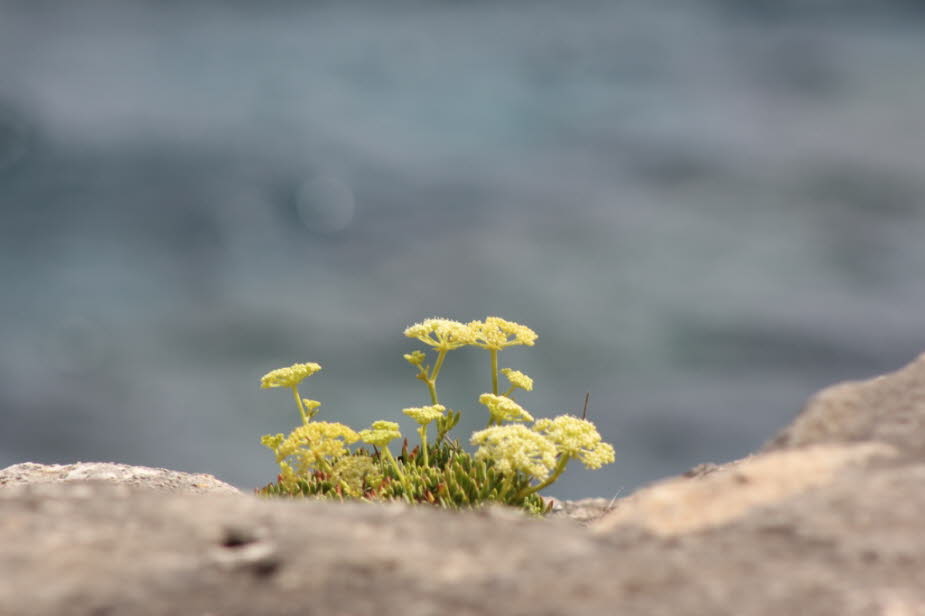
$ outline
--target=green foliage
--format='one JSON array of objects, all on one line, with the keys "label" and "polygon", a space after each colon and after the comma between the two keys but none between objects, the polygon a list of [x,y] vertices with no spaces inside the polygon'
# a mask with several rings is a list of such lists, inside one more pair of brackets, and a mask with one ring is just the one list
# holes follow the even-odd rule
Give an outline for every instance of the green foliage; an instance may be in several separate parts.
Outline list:
[{"label": "green foliage", "polygon": [[[316,470],[291,482],[278,481],[260,489],[259,494],[277,496],[305,496],[343,500],[360,499],[371,501],[386,501],[393,500],[434,505],[450,509],[475,507],[491,503],[501,503],[522,508],[531,513],[542,514],[548,510],[548,504],[537,494],[518,495],[528,487],[525,476],[518,477],[518,482],[508,484],[490,460],[477,460],[454,443],[443,443],[431,448],[430,465],[424,466],[419,447],[409,452],[405,443],[402,455],[396,458],[401,475],[388,464],[381,464],[379,451],[370,452],[362,449],[340,459],[341,469],[338,464],[330,473]],[[356,468],[351,464],[354,460],[372,463],[367,468],[351,475],[343,472],[342,468]]]},{"label": "green foliage", "polygon": [[[402,437],[396,422],[380,420],[358,433],[343,424],[313,420],[321,403],[301,397],[298,387],[302,380],[322,369],[317,363],[303,363],[272,371],[263,377],[261,387],[290,387],[303,423],[288,434],[265,435],[260,441],[274,452],[281,471],[276,481],[257,491],[261,495],[426,503],[451,509],[475,507],[490,503],[508,504],[540,516],[549,508],[538,492],[558,479],[572,458],[593,469],[614,461],[614,449],[601,438],[592,422],[567,415],[537,420],[513,399],[515,389],[532,390],[533,379],[508,367],[499,371],[499,351],[513,345],[533,346],[537,334],[525,326],[494,317],[465,324],[447,319],[429,319],[405,329],[405,336],[421,340],[437,353],[433,365],[426,364],[427,354],[419,349],[403,357],[418,370],[417,378],[426,384],[431,405],[405,408],[402,412],[417,422],[420,444],[409,450],[406,438],[399,456],[392,456],[388,443]],[[478,397],[489,413],[486,428],[473,434],[470,443],[479,447],[472,455],[446,436],[459,422],[461,413],[440,405],[436,385],[448,351],[472,345],[489,351],[492,391]],[[499,395],[499,373],[506,376],[511,386]],[[351,451],[346,447],[359,440],[373,447],[369,450],[361,447]],[[436,424],[436,437],[428,440],[428,425]]]}]

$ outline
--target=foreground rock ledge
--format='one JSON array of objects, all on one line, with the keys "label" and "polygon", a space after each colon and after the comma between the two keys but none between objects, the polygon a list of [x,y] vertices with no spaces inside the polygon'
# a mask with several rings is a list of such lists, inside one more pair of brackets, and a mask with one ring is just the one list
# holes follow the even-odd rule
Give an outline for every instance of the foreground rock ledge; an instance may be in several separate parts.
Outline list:
[{"label": "foreground rock ledge", "polygon": [[0,614],[377,614],[565,614],[906,615],[925,613],[925,371],[925,355],[897,373],[864,382],[838,385],[817,395],[795,421],[756,455],[720,467],[706,466],[688,476],[658,482],[616,502],[614,509],[585,528],[569,520],[531,520],[504,509],[452,514],[425,508],[262,500],[243,494],[149,489],[113,481],[5,482],[0,470]]}]

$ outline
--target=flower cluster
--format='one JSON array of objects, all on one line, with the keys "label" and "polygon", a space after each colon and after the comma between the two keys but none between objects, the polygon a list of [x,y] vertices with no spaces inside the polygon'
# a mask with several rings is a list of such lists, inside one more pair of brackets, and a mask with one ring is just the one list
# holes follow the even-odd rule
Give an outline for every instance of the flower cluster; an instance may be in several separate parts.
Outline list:
[{"label": "flower cluster", "polygon": [[261,440],[262,444],[273,450],[284,475],[289,478],[306,474],[317,469],[329,471],[334,462],[348,453],[346,445],[358,441],[361,436],[344,424],[327,422],[311,422],[297,427],[285,438],[282,434],[264,436]]},{"label": "flower cluster", "polygon": [[261,388],[287,387],[294,387],[298,385],[306,378],[323,369],[319,364],[310,362],[308,363],[298,363],[288,367],[274,370],[263,376],[261,380]]},{"label": "flower cluster", "polygon": [[398,423],[382,420],[374,421],[370,429],[360,431],[359,436],[361,440],[369,444],[380,447],[385,447],[393,440],[401,437]]},{"label": "flower cluster", "polygon": [[511,384],[511,392],[516,388],[520,388],[526,391],[532,391],[533,387],[533,379],[522,372],[508,368],[501,369],[501,371],[508,379]]},{"label": "flower cluster", "polygon": [[443,405],[436,404],[431,406],[405,408],[402,412],[412,418],[420,425],[426,425],[442,417],[446,409]]},{"label": "flower cluster", "polygon": [[489,316],[483,321],[473,321],[468,324],[470,335],[473,339],[472,344],[490,350],[500,350],[513,345],[520,345],[533,346],[538,335],[528,327],[496,317]]},{"label": "flower cluster", "polygon": [[453,320],[441,318],[431,318],[407,328],[403,334],[407,337],[415,338],[431,346],[438,351],[449,351],[472,343],[472,333],[469,327]]},{"label": "flower cluster", "polygon": [[476,459],[491,459],[501,473],[523,473],[541,480],[547,479],[556,462],[556,448],[548,439],[522,425],[515,425],[490,427],[474,433],[471,438],[471,444],[479,447],[476,453]]},{"label": "flower cluster", "polygon": [[490,423],[497,424],[501,424],[506,421],[534,421],[533,416],[511,398],[488,393],[484,393],[479,397],[479,402],[487,407],[491,416]]},{"label": "flower cluster", "polygon": [[[397,422],[379,420],[357,433],[344,424],[313,420],[321,403],[300,396],[298,389],[303,380],[322,369],[318,363],[302,363],[271,371],[262,378],[261,387],[290,387],[303,422],[288,435],[265,435],[260,442],[272,450],[281,469],[277,483],[263,488],[262,494],[308,495],[329,498],[426,502],[449,507],[471,506],[493,500],[542,514],[549,506],[537,493],[559,478],[570,460],[575,459],[594,470],[615,460],[614,448],[603,440],[592,422],[569,415],[537,419],[512,397],[515,390],[533,391],[533,379],[512,367],[499,369],[499,352],[514,345],[533,346],[538,336],[527,326],[490,316],[481,321],[462,322],[436,317],[408,327],[403,334],[427,345],[437,355],[431,365],[426,352],[418,349],[403,356],[417,371],[417,378],[426,384],[431,404],[403,409],[403,413],[417,423],[420,443],[411,451],[405,438],[400,457],[393,456],[388,444],[403,437]],[[473,433],[469,443],[477,449],[472,456],[446,436],[462,416],[439,402],[436,384],[448,352],[467,346],[489,350],[491,390],[480,395],[478,401],[487,408],[489,417],[486,428]],[[373,451],[347,449],[358,440],[373,447]],[[503,374],[511,386],[503,393],[499,393],[499,374]],[[437,435],[430,440],[427,427],[435,423]]]},{"label": "flower cluster", "polygon": [[535,422],[533,429],[554,443],[560,454],[573,458],[578,458],[588,469],[597,469],[615,460],[615,452],[611,445],[602,441],[601,437],[592,422],[568,415],[561,415],[553,419],[541,419]]}]

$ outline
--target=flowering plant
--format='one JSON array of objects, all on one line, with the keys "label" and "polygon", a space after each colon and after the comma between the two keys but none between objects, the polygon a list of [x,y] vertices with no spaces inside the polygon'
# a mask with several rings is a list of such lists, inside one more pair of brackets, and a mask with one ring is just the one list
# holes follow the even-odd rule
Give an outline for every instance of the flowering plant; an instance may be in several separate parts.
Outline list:
[{"label": "flowering plant", "polygon": [[[388,444],[403,437],[396,422],[375,420],[370,428],[356,432],[342,423],[314,421],[320,402],[300,397],[299,384],[322,368],[318,363],[302,363],[271,371],[260,381],[263,388],[285,387],[291,389],[302,423],[289,434],[264,435],[260,442],[273,451],[280,469],[277,481],[257,491],[262,494],[376,501],[397,500],[413,503],[428,503],[448,508],[469,507],[494,502],[515,506],[540,515],[550,508],[538,493],[558,479],[573,458],[594,470],[615,460],[614,448],[603,440],[592,422],[568,415],[536,419],[512,397],[517,389],[532,391],[533,379],[519,371],[499,367],[499,351],[514,345],[533,346],[538,335],[526,326],[492,316],[465,324],[450,319],[432,318],[408,327],[403,334],[427,344],[437,356],[432,364],[427,364],[427,354],[420,349],[404,355],[426,386],[431,404],[402,410],[417,423],[420,443],[410,450],[405,438],[399,456],[393,456]],[[489,413],[486,428],[471,434],[470,444],[477,447],[473,456],[448,435],[462,416],[439,402],[436,384],[448,352],[469,345],[490,351],[491,390],[478,397]],[[499,374],[506,376],[510,386],[503,393],[499,393]],[[428,427],[433,423],[437,431],[433,439],[428,439]],[[361,442],[373,448],[360,447],[351,451],[347,446]]]}]

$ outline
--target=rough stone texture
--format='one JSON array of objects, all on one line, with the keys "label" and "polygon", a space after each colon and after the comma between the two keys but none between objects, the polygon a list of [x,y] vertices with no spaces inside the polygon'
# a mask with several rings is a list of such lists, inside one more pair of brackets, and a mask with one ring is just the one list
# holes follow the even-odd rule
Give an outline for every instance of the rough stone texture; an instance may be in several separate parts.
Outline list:
[{"label": "rough stone texture", "polygon": [[925,459],[925,395],[925,353],[906,367],[894,373],[865,381],[843,383],[825,389],[814,396],[796,419],[765,446],[763,451],[800,447],[820,443],[843,443],[865,441],[877,441],[892,444],[910,458]]},{"label": "rough stone texture", "polygon": [[0,470],[0,487],[41,483],[92,480],[108,481],[124,485],[136,486],[171,492],[205,493],[209,492],[226,493],[241,493],[238,489],[207,474],[192,474],[164,469],[104,462],[82,462],[66,465],[46,465],[28,462],[11,466]]},{"label": "rough stone texture", "polygon": [[789,427],[757,454],[726,465],[701,465],[683,476],[658,482],[614,502],[602,498],[557,505],[559,519],[532,520],[504,508],[458,514],[412,507],[261,500],[251,495],[152,490],[111,481],[47,483],[0,482],[0,614],[213,614],[423,615],[428,614],[635,614],[675,616],[680,614],[906,616],[925,612],[925,356],[899,372],[865,382],[835,386],[817,395]]},{"label": "rough stone texture", "polygon": [[552,498],[553,506],[547,517],[551,519],[565,519],[574,521],[582,525],[587,525],[615,508],[618,499],[590,498],[574,501],[562,501],[558,499]]},{"label": "rough stone texture", "polygon": [[849,446],[819,445],[800,450],[770,453],[743,459],[693,481],[687,478],[664,481],[640,491],[621,502],[614,512],[596,522],[595,530],[608,529],[624,524],[633,523],[659,536],[674,536],[726,525],[759,507],[778,503],[829,484],[840,471],[852,465],[861,465],[873,459],[894,457],[897,453],[891,446],[879,443],[862,443]]}]

